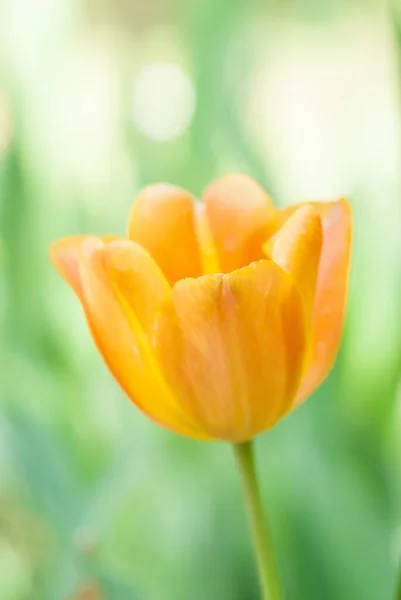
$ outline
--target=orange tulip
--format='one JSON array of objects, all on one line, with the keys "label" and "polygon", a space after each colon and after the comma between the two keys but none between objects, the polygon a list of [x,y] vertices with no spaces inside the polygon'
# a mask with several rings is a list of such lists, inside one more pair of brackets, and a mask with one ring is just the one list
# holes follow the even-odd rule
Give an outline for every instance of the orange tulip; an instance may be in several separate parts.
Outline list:
[{"label": "orange tulip", "polygon": [[186,191],[169,185],[159,184],[146,187],[137,198],[130,217],[128,238],[81,236],[62,239],[51,246],[51,256],[58,270],[72,287],[82,303],[94,340],[110,370],[132,401],[153,420],[173,431],[199,439],[217,439],[239,442],[248,440],[270,427],[308,396],[323,381],[333,364],[341,336],[346,298],[350,257],[351,227],[351,209],[344,199],[328,203],[309,202],[277,211],[266,192],[246,175],[230,174],[212,183],[205,191],[203,203],[199,203]]}]

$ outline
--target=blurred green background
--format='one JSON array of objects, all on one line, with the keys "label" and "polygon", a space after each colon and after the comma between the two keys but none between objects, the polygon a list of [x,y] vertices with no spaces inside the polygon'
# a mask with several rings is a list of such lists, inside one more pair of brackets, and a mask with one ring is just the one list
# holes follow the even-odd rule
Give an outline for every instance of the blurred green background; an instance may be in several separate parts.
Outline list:
[{"label": "blurred green background", "polygon": [[257,458],[288,600],[385,600],[393,597],[401,542],[401,38],[401,10],[385,1],[315,0],[0,0],[0,600],[255,600],[260,598],[231,449],[224,444],[203,444],[169,434],[147,420],[123,397],[95,351],[77,301],[49,264],[47,249],[50,240],[78,232],[123,232],[134,194],[145,183],[161,180],[188,187],[198,195],[210,179],[232,169],[248,172],[265,184],[279,206],[309,198],[328,199],[347,194],[354,208],[355,234],[348,317],[340,355],[331,376],[306,404],[257,441]]}]

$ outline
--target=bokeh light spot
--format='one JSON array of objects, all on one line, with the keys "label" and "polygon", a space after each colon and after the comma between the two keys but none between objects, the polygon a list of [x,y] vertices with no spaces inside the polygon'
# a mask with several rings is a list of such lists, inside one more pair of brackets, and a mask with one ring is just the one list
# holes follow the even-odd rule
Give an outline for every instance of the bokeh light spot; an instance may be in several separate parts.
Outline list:
[{"label": "bokeh light spot", "polygon": [[135,125],[145,136],[157,141],[166,141],[174,138],[185,132],[191,122],[195,109],[195,94],[193,85],[190,79],[178,65],[170,63],[156,63],[144,67],[139,73],[134,82],[132,97],[132,118]]}]

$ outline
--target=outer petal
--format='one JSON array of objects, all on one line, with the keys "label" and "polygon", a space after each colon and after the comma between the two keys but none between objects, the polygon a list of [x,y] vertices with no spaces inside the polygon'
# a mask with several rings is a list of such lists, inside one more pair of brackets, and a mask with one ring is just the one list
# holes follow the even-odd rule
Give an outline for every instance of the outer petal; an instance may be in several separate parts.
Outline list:
[{"label": "outer petal", "polygon": [[146,250],[134,242],[126,240],[109,243],[103,250],[107,273],[111,283],[116,289],[120,296],[129,307],[144,332],[149,332],[152,328],[156,312],[163,300],[171,290],[170,286],[159,267]]},{"label": "outer petal", "polygon": [[[80,247],[83,241],[91,237],[87,235],[78,235],[61,239],[51,244],[49,250],[51,259],[59,273],[63,278],[73,289],[78,296],[82,296],[82,290],[79,269],[79,259]],[[118,236],[110,235],[99,238],[103,241],[107,242],[120,239]]]},{"label": "outer petal", "polygon": [[[328,374],[334,362],[342,332],[347,294],[349,273],[352,227],[350,206],[344,198],[334,202],[322,203],[314,202],[313,206],[321,216],[323,227],[323,241],[322,252],[320,261],[312,327],[312,346],[310,362],[297,395],[296,404],[300,403],[318,387]],[[284,222],[295,208],[291,208],[281,212],[280,218]]]},{"label": "outer petal", "polygon": [[148,250],[160,267],[171,284],[184,277],[195,277],[202,274],[201,258],[195,229],[195,202],[192,196],[185,190],[166,184],[157,184],[146,187],[138,196],[132,210],[129,226],[129,238],[138,243]]},{"label": "outer petal", "polygon": [[304,302],[306,322],[309,328],[312,318],[318,272],[321,255],[323,233],[322,232],[322,224],[320,216],[316,209],[310,204],[305,204],[296,210],[272,239],[268,242],[268,250],[271,258],[293,277],[300,287]]},{"label": "outer petal", "polygon": [[205,191],[204,198],[206,213],[214,241],[221,270],[226,273],[246,265],[253,261],[263,258],[262,245],[275,229],[276,223],[276,211],[269,196],[257,182],[244,174],[228,174],[210,184]]},{"label": "outer petal", "polygon": [[270,260],[263,260],[227,275],[217,274],[178,282],[163,304],[156,321],[154,341],[155,352],[162,370],[170,386],[212,437],[235,441],[249,439],[275,423],[291,404],[299,384],[305,347],[305,331],[301,299],[298,289],[284,271]]},{"label": "outer petal", "polygon": [[[111,245],[111,249],[98,238],[87,238],[74,247],[76,262],[70,272],[79,273],[77,290],[82,303],[96,344],[110,370],[126,393],[143,412],[162,425],[177,432],[194,437],[205,438],[201,430],[178,404],[157,368],[146,336],[141,326],[140,319],[144,325],[148,317],[146,311],[139,311],[139,320],[132,309],[142,302],[148,302],[152,293],[160,297],[165,282],[161,274],[159,282],[151,281],[143,269],[152,268],[152,260],[143,249],[133,243],[127,253],[134,259],[136,254],[136,259],[130,267],[121,258],[121,242]],[[120,269],[122,265],[130,284],[125,284]],[[135,291],[135,297],[125,297],[124,293],[129,290]]]}]

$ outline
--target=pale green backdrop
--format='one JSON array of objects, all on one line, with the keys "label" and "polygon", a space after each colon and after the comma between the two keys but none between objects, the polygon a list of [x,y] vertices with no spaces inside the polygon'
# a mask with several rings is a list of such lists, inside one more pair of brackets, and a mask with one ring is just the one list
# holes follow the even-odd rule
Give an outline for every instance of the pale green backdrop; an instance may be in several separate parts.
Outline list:
[{"label": "pale green backdrop", "polygon": [[0,0],[0,600],[257,600],[258,590],[231,449],[221,444],[203,444],[171,435],[145,419],[123,396],[98,357],[73,294],[54,273],[46,252],[51,239],[79,232],[123,232],[135,192],[147,182],[163,180],[190,188],[197,196],[210,179],[228,170],[246,171],[265,184],[279,206],[306,199],[330,199],[347,194],[353,206],[355,222],[354,253],[347,324],[339,358],[330,378],[306,404],[257,441],[258,465],[273,522],[273,531],[288,600],[389,600],[393,597],[397,562],[401,547],[401,441],[400,400],[401,364],[401,13],[395,3],[345,0]]}]

